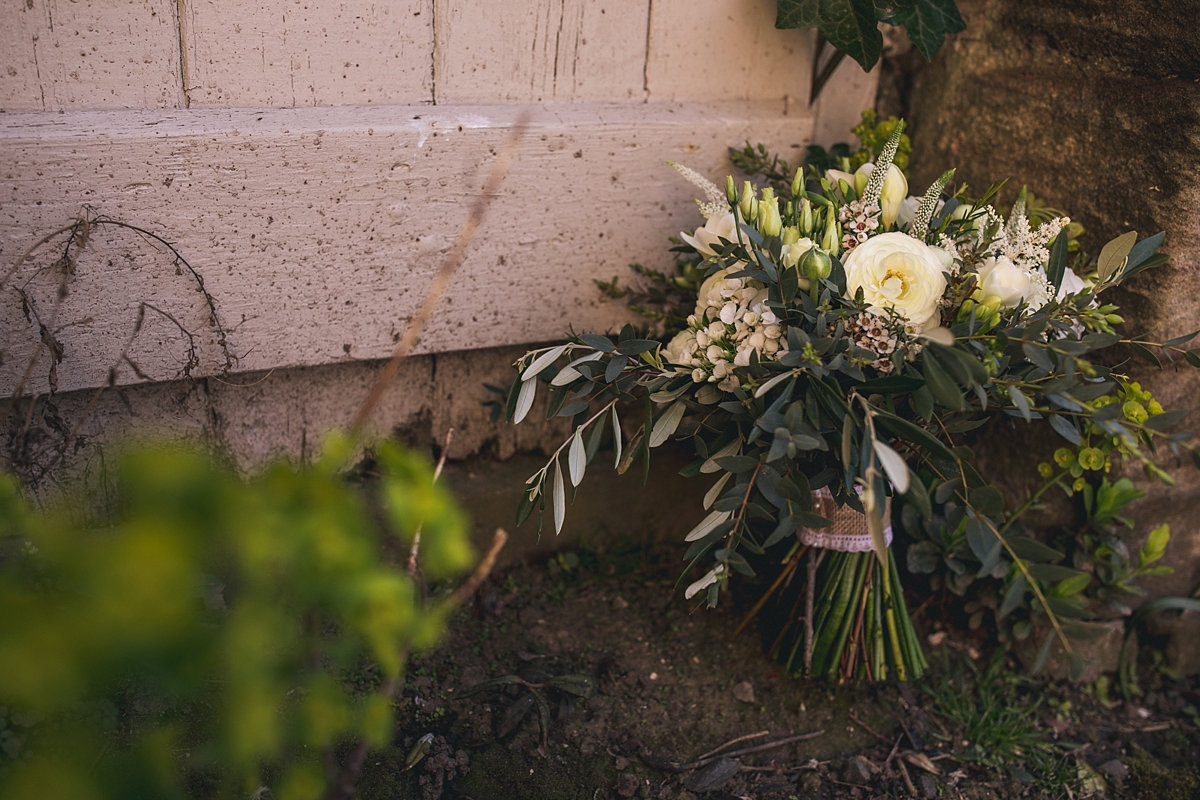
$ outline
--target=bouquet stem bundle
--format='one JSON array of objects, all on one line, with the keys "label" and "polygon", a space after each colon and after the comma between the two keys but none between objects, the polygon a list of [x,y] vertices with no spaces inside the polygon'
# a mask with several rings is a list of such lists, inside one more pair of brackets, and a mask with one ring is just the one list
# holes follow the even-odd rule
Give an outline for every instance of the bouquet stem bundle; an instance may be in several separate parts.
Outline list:
[{"label": "bouquet stem bundle", "polygon": [[[794,605],[771,649],[790,674],[816,677],[835,683],[854,681],[909,680],[921,677],[927,665],[905,603],[892,551],[888,548],[886,566],[871,552],[841,552],[807,547],[790,562],[785,572],[797,570],[806,550],[809,566],[807,579],[799,589]],[[801,602],[805,601],[805,613],[799,613]]]}]

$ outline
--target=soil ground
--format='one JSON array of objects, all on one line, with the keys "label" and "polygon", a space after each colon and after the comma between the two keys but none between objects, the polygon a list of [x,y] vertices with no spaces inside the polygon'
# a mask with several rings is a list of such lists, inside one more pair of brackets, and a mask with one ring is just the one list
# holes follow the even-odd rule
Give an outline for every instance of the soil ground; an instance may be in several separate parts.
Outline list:
[{"label": "soil ground", "polygon": [[[920,682],[837,688],[791,677],[765,655],[757,620],[736,637],[733,630],[766,586],[742,580],[715,610],[694,607],[675,586],[679,564],[649,561],[647,551],[633,545],[605,552],[562,553],[493,575],[471,608],[461,610],[438,650],[412,657],[402,699],[395,747],[371,754],[359,783],[362,798],[505,800],[639,798],[971,798],[1113,797],[1200,798],[1200,734],[1196,729],[1197,684],[1142,669],[1143,696],[1126,703],[1103,684],[1080,687],[1024,682],[1014,661],[1007,660],[993,681],[992,708],[979,723],[987,736],[1001,729],[1005,711],[1023,710],[1025,723],[1008,761],[965,740],[966,730],[946,709],[981,697],[967,662],[984,671],[990,657],[985,631],[960,631],[930,603],[916,620],[920,632],[939,644],[927,647],[932,669]],[[486,681],[517,673],[543,687],[545,740],[536,703],[520,683],[489,689]],[[435,736],[430,754],[412,770],[403,769],[410,748],[428,733]],[[688,764],[730,740],[751,736],[724,751],[735,756],[696,769]],[[741,749],[817,731],[812,738],[740,756]],[[586,699],[553,687],[555,676],[588,676],[559,680],[579,692],[592,688]],[[667,558],[669,546],[648,551]]]}]

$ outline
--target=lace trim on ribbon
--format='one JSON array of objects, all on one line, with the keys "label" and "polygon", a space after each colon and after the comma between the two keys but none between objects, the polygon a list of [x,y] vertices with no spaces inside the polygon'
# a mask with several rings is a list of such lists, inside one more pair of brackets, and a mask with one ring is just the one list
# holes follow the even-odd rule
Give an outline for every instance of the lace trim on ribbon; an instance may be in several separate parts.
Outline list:
[{"label": "lace trim on ribbon", "polygon": [[[829,528],[821,530],[800,528],[800,540],[804,545],[842,552],[871,552],[874,548],[866,520],[866,516],[847,506],[838,507],[827,488],[823,488],[814,493],[814,512],[831,519],[833,523]],[[889,547],[893,539],[893,528],[889,525],[884,528],[885,541]],[[884,518],[889,516],[885,507]]]}]

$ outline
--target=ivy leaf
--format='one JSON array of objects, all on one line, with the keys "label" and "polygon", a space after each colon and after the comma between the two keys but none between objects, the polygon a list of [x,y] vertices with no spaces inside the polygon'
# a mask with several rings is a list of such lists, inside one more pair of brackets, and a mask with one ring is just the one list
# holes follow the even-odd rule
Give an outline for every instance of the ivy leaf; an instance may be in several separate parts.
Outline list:
[{"label": "ivy leaf", "polygon": [[782,29],[800,27],[818,27],[832,45],[857,61],[864,70],[870,70],[878,60],[882,51],[883,37],[877,26],[875,7],[872,0],[779,0],[776,27]]},{"label": "ivy leaf", "polygon": [[890,19],[893,23],[904,27],[910,39],[927,61],[931,61],[943,44],[945,35],[965,30],[966,26],[953,0],[922,0],[909,10],[902,11]]}]

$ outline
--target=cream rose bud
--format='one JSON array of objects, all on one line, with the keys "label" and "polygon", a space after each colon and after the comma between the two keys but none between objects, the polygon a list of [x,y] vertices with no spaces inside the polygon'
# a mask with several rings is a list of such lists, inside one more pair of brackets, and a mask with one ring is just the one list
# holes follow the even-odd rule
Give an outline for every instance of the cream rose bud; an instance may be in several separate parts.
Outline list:
[{"label": "cream rose bud", "polygon": [[1088,287],[1086,282],[1081,278],[1070,268],[1066,266],[1061,283],[1056,296],[1056,300],[1060,301],[1069,296],[1077,294],[1086,291]]},{"label": "cream rose bud", "polygon": [[701,330],[696,332],[696,339],[698,347],[703,348],[707,348],[712,340],[705,331]]},{"label": "cream rose bud", "polygon": [[700,383],[705,381],[708,377],[704,370],[699,368],[695,368],[692,373],[692,378],[695,383]]},{"label": "cream rose bud", "polygon": [[1030,272],[1014,264],[1006,255],[988,259],[977,267],[980,289],[985,297],[989,296],[998,298],[1002,309],[1013,309],[1031,295]]},{"label": "cream rose bud", "polygon": [[696,229],[692,236],[682,232],[680,234],[681,238],[699,252],[707,256],[716,255],[713,246],[722,238],[729,242],[737,241],[736,225],[733,213],[727,213],[722,215],[709,218],[704,226]]},{"label": "cream rose bud", "polygon": [[870,238],[849,252],[844,263],[847,281],[847,295],[852,298],[861,288],[866,304],[875,309],[892,308],[899,312],[919,331],[938,325],[937,308],[947,286],[942,260],[935,249],[902,232],[889,232]]}]

